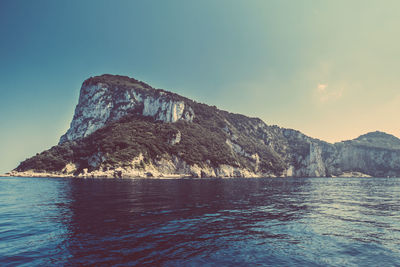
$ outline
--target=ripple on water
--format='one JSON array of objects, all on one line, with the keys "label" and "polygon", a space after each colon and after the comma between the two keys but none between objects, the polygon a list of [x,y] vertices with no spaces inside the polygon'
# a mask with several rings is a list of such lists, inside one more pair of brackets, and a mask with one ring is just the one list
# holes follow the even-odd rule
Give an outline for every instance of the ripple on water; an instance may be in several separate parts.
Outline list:
[{"label": "ripple on water", "polygon": [[120,180],[98,179],[0,178],[0,262],[2,266],[30,265],[74,265],[103,264],[107,265],[192,266],[237,266],[246,265],[323,266],[400,265],[400,178],[345,179],[341,178],[323,179],[315,178],[299,179],[170,179],[166,180],[156,179]]}]

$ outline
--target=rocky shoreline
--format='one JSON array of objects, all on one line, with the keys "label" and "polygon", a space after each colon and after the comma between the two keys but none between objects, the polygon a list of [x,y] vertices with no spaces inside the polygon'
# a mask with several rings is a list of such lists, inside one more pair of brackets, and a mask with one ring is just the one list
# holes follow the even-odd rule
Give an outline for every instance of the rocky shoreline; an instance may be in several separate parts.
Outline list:
[{"label": "rocky shoreline", "polygon": [[276,177],[278,176],[268,175],[254,174],[250,176],[220,176],[200,177],[196,175],[186,174],[182,174],[160,173],[156,176],[149,172],[144,172],[134,175],[130,175],[125,172],[118,173],[119,171],[115,172],[111,175],[111,173],[103,172],[88,172],[84,174],[75,175],[71,174],[65,174],[56,172],[52,173],[44,172],[24,171],[26,172],[11,171],[11,172],[0,175],[2,177],[15,177],[38,178],[103,178],[112,179],[116,178],[123,179],[148,178],[161,179],[168,179],[191,178],[257,178],[372,178],[372,176],[363,173],[357,172],[347,172],[340,174],[342,175],[327,177],[304,177],[284,176]]}]

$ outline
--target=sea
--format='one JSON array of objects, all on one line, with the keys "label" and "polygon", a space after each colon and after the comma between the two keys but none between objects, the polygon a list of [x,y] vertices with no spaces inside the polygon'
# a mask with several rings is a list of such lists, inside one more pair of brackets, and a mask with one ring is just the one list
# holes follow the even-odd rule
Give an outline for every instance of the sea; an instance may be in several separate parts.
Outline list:
[{"label": "sea", "polygon": [[400,266],[400,178],[281,178],[179,179],[109,179],[0,177],[0,266]]}]

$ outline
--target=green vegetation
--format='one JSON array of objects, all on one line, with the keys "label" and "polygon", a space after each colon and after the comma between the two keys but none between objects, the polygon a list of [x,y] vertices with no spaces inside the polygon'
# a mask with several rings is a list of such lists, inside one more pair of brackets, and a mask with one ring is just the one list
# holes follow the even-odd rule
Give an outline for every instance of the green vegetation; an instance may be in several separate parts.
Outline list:
[{"label": "green vegetation", "polygon": [[61,145],[55,146],[50,149],[43,152],[39,154],[22,162],[16,169],[19,171],[31,170],[40,171],[50,171],[48,172],[60,171],[64,168],[67,163],[72,161],[73,159],[74,152],[72,148],[71,143],[66,143]]},{"label": "green vegetation", "polygon": [[[18,166],[17,170],[21,171],[30,169],[38,171],[61,171],[68,162],[75,162],[80,166],[80,170],[84,168],[91,168],[88,163],[88,158],[99,152],[105,156],[104,166],[114,167],[122,165],[129,165],[133,158],[137,157],[141,153],[143,154],[145,163],[158,158],[164,155],[174,155],[178,156],[190,164],[197,164],[202,165],[208,159],[213,166],[221,164],[229,164],[237,166],[237,161],[226,144],[224,136],[222,132],[214,132],[199,125],[185,122],[171,123],[167,123],[155,122],[145,117],[132,115],[124,118],[117,122],[112,123],[81,140],[74,142],[67,142],[61,145],[53,147],[49,150],[43,152],[23,162]],[[173,146],[168,141],[179,131],[181,131],[182,137],[181,142]]]},{"label": "green vegetation", "polygon": [[[212,166],[216,167],[223,163],[237,167],[255,168],[255,161],[247,157],[233,153],[231,148],[227,144],[228,134],[221,129],[226,125],[224,114],[212,107],[192,102],[196,115],[196,123],[181,121],[174,123],[163,123],[155,121],[151,118],[137,115],[129,115],[116,122],[110,123],[87,137],[76,141],[63,143],[22,162],[17,168],[18,171],[30,170],[41,171],[61,171],[67,163],[73,162],[79,166],[78,173],[84,168],[93,169],[89,164],[89,158],[99,152],[104,156],[103,167],[114,168],[118,166],[126,166],[131,165],[132,160],[140,154],[144,155],[144,162],[150,162],[163,156],[168,157],[175,155],[192,165],[197,164],[201,166],[207,162]],[[243,148],[248,155],[257,153],[260,157],[260,164],[259,169],[280,172],[286,167],[277,154],[264,145],[260,144],[255,138],[241,134],[236,130],[238,137],[235,142]],[[181,141],[172,146],[169,141],[179,130],[181,134]],[[144,167],[139,165],[134,167]]]}]

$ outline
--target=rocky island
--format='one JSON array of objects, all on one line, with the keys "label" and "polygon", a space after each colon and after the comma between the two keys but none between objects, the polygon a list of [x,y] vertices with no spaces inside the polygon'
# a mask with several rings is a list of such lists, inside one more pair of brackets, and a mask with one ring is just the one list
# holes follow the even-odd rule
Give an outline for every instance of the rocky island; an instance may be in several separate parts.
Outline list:
[{"label": "rocky island", "polygon": [[155,89],[143,82],[124,76],[106,74],[87,79],[83,84],[80,93],[79,102],[69,129],[60,139],[59,144],[24,161],[9,174],[13,176],[64,177],[111,177],[115,178],[130,177],[305,177],[366,176],[383,177],[400,175],[400,138],[381,132],[371,132],[354,139],[333,144],[309,137],[296,130],[267,125],[260,119],[232,113],[209,106],[161,89]]}]

